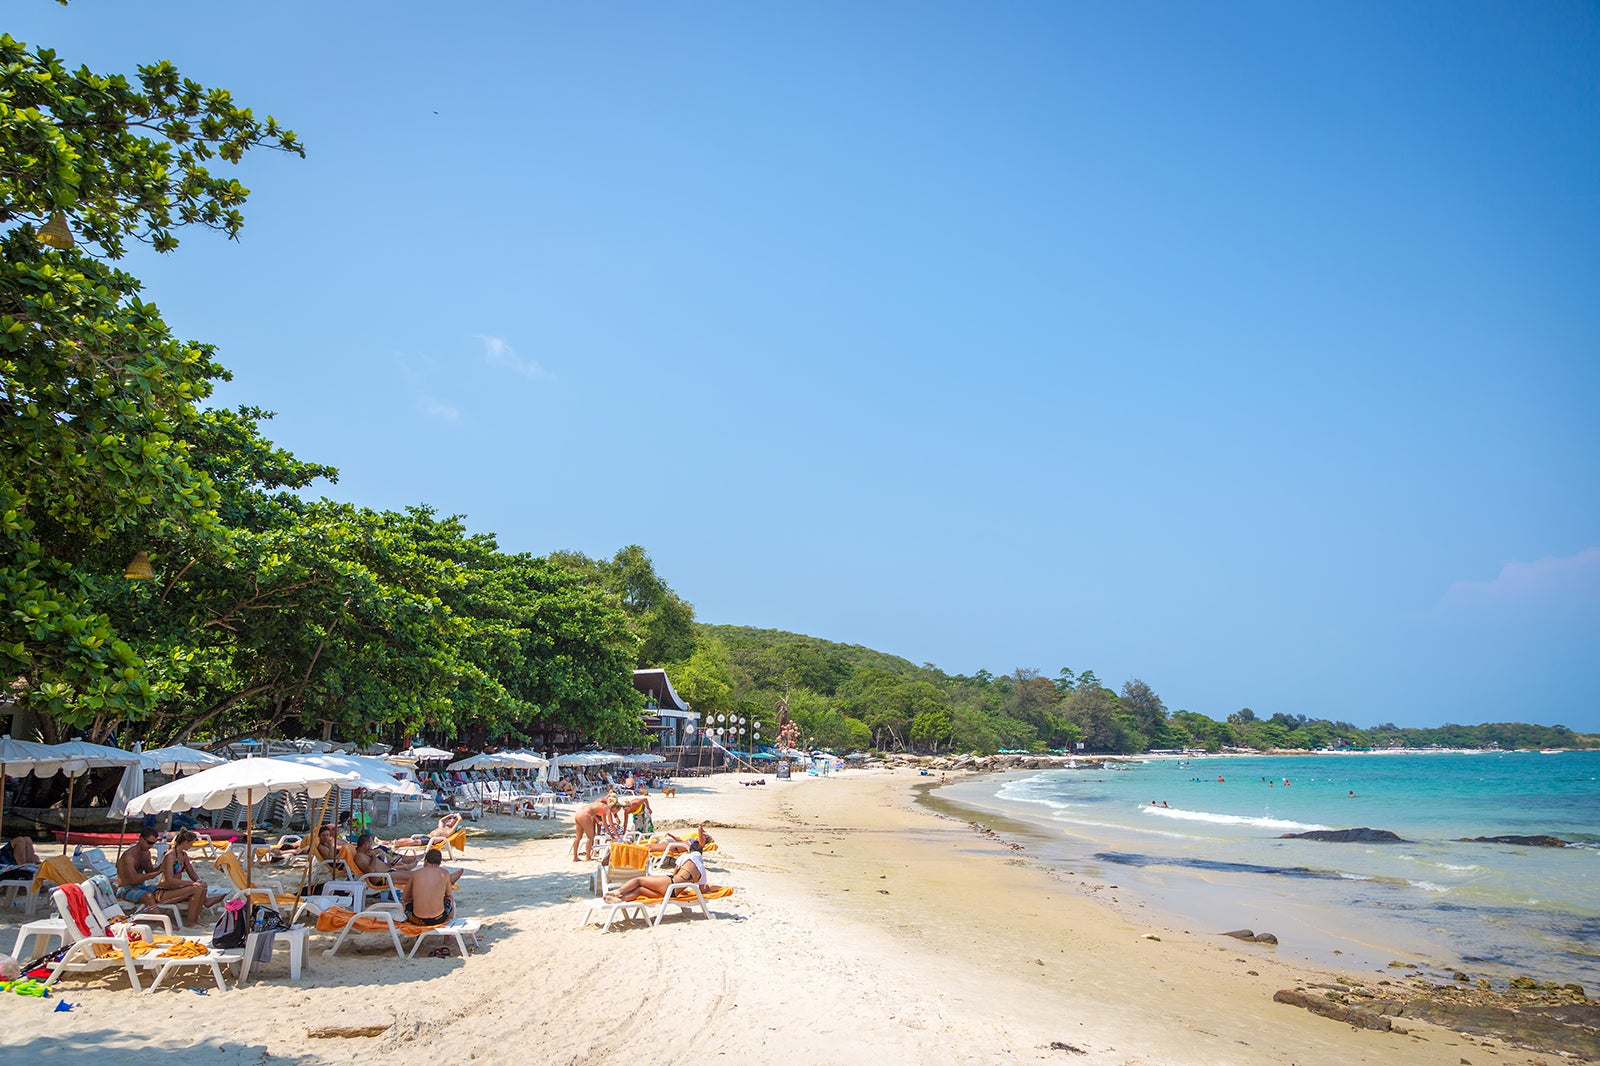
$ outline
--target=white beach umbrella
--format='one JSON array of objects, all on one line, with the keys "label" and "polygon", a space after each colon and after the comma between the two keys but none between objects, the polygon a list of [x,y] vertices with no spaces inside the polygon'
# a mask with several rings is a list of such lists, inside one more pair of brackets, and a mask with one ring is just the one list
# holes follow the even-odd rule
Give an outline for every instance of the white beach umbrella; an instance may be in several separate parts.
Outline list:
[{"label": "white beach umbrella", "polygon": [[227,760],[214,754],[182,745],[175,745],[138,753],[149,767],[171,776],[179,772],[193,772],[224,764]]},{"label": "white beach umbrella", "polygon": [[[47,746],[52,764],[43,764],[34,771],[39,776],[49,776],[58,770],[68,775],[67,808],[64,834],[62,838],[63,856],[67,851],[72,826],[75,779],[91,769],[118,767],[130,768],[143,766],[142,757],[137,753],[109,746],[96,744],[79,739]],[[126,771],[117,793],[124,797],[138,788],[143,782]]]},{"label": "white beach umbrella", "polygon": [[346,783],[341,783],[339,787],[407,796],[420,796],[421,788],[408,771],[399,769],[382,759],[367,756],[331,754],[290,755],[278,757],[283,761],[318,767],[332,772],[356,775]]},{"label": "white beach umbrella", "polygon": [[418,762],[426,762],[450,760],[454,758],[454,752],[427,746],[410,748],[394,754],[391,758],[412,760]]},{"label": "white beach umbrella", "polygon": [[626,756],[622,761],[628,764],[649,764],[665,762],[665,757],[655,753],[642,753]]},{"label": "white beach umbrella", "polygon": [[247,820],[247,879],[253,876],[253,805],[257,798],[273,791],[305,791],[312,799],[323,798],[331,788],[356,780],[357,774],[336,771],[313,765],[274,758],[257,758],[229,762],[172,782],[138,796],[125,807],[125,814],[134,816],[192,809],[220,810],[235,802],[244,803]]},{"label": "white beach umbrella", "polygon": [[516,761],[515,769],[542,769],[548,765],[548,760],[535,752],[524,750],[518,750],[503,753]]},{"label": "white beach umbrella", "polygon": [[62,762],[48,745],[16,740],[7,735],[0,738],[0,824],[3,824],[6,776],[25,776],[31,773],[41,777],[52,776],[60,767]]}]

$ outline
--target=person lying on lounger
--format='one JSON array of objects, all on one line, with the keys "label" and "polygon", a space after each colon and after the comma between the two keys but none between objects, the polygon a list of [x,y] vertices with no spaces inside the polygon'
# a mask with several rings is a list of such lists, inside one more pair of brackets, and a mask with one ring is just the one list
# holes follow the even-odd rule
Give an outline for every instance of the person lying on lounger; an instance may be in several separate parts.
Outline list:
[{"label": "person lying on lounger", "polygon": [[454,880],[441,864],[441,853],[436,849],[428,852],[421,867],[413,871],[402,890],[402,900],[408,921],[420,926],[437,926],[449,922],[454,916],[453,894]]},{"label": "person lying on lounger", "polygon": [[[368,831],[358,836],[353,854],[354,865],[360,874],[388,874],[397,887],[404,887],[419,870],[413,869],[406,861],[389,859],[375,849],[375,836]],[[463,869],[447,870],[452,884],[459,882]],[[428,857],[437,857],[440,853],[436,850],[429,850]]]},{"label": "person lying on lounger", "polygon": [[630,902],[641,895],[665,896],[674,883],[697,883],[702,892],[709,887],[700,841],[694,840],[689,842],[689,850],[681,857],[673,875],[649,875],[632,878],[605,896],[607,902]]},{"label": "person lying on lounger", "polygon": [[389,842],[393,847],[409,847],[426,846],[438,841],[445,841],[460,828],[463,820],[461,813],[450,812],[440,818],[435,828],[424,834],[415,834],[408,837],[398,838]]},{"label": "person lying on lounger", "polygon": [[697,840],[701,843],[702,851],[709,848],[715,843],[705,827],[705,823],[701,823],[697,829],[693,830],[685,837],[681,838],[671,833],[660,834],[665,839],[652,839],[648,845],[652,853],[665,853],[669,854],[688,851],[691,842]]}]

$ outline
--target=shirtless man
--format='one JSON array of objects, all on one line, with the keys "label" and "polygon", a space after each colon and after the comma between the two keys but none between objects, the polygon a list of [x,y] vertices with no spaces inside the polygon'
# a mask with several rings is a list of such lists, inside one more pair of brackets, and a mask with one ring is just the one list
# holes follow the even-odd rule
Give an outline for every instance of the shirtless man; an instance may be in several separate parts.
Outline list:
[{"label": "shirtless man", "polygon": [[575,835],[572,851],[572,861],[579,862],[578,851],[580,842],[585,844],[584,861],[592,861],[596,831],[601,828],[612,829],[614,825],[615,811],[620,804],[616,797],[609,795],[577,809],[574,815]]},{"label": "shirtless man", "polygon": [[423,865],[413,872],[402,889],[402,900],[408,921],[418,925],[435,926],[444,924],[454,918],[453,892],[454,880],[442,866],[440,852],[434,849],[426,855]]},{"label": "shirtless man", "polygon": [[155,828],[146,828],[140,831],[137,841],[116,861],[117,883],[115,894],[119,900],[137,909],[154,902],[156,898],[153,886],[146,883],[161,876],[161,868],[153,861],[152,848],[161,835]]},{"label": "shirtless man", "polygon": [[193,925],[198,923],[201,910],[222,901],[229,895],[225,892],[209,893],[207,884],[197,875],[186,848],[197,839],[197,834],[186,828],[177,834],[160,867],[161,883],[156,889],[156,901],[164,903],[186,901],[188,905],[187,924]]}]

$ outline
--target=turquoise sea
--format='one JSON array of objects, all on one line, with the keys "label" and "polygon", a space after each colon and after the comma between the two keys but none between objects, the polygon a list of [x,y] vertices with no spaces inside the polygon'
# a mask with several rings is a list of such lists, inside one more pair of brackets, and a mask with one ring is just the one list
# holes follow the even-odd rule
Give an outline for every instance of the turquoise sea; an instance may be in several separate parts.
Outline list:
[{"label": "turquoise sea", "polygon": [[[1246,927],[1278,935],[1282,952],[1350,968],[1386,967],[1392,959],[1501,979],[1520,974],[1600,988],[1600,752],[1488,752],[1161,759],[1101,769],[1064,769],[968,779],[937,790],[937,800],[1022,840],[1034,857],[1111,892],[1123,906],[1150,907],[1198,933]],[[1403,843],[1341,843],[1281,838],[1284,833],[1360,827],[1391,830]],[[1459,838],[1504,835],[1557,837],[1575,845],[1561,848],[1470,842]]]}]

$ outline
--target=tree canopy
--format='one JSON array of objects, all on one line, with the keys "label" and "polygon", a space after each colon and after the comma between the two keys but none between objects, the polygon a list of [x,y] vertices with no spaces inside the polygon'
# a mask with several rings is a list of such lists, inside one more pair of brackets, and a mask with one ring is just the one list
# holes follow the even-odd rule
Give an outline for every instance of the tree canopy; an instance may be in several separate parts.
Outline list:
[{"label": "tree canopy", "polygon": [[[337,480],[333,467],[300,461],[261,435],[267,411],[207,407],[214,383],[229,376],[211,345],[177,339],[134,277],[114,265],[134,240],[171,254],[185,226],[239,235],[249,190],[224,171],[254,149],[304,155],[294,133],[160,62],[141,67],[134,79],[69,68],[52,52],[0,36],[0,424],[0,662],[16,701],[49,740],[80,729],[95,738],[215,739],[293,728],[359,739],[425,728],[447,735],[467,720],[510,734],[540,722],[621,744],[639,739],[638,698],[628,677],[641,645],[614,589],[541,558],[501,553],[490,535],[467,533],[464,521],[418,506],[394,514],[305,498],[312,485]],[[642,591],[653,637],[668,647],[688,628],[688,607],[661,586]],[[135,551],[147,552],[158,578],[132,582],[122,572]]]}]

